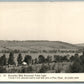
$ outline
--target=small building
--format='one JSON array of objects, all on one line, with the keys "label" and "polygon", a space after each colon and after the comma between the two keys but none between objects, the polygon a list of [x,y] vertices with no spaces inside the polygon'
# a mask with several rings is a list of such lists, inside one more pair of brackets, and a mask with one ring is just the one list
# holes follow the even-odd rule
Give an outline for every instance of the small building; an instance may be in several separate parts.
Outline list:
[{"label": "small building", "polygon": [[26,62],[22,62],[22,65],[26,66],[28,64]]}]

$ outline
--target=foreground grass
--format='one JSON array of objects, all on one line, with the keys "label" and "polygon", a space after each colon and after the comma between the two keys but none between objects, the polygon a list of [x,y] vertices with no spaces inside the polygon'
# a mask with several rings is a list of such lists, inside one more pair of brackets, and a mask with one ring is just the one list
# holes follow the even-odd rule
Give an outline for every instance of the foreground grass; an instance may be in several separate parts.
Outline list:
[{"label": "foreground grass", "polygon": [[71,64],[71,62],[60,62],[56,63],[52,62],[54,63],[47,63],[43,64],[45,63],[41,64],[36,64],[30,65],[32,64],[28,65],[22,65],[18,66],[12,65],[7,66],[9,65],[3,66],[1,66],[1,68],[4,67],[2,68],[6,70],[5,71],[0,73],[69,73],[69,67]]}]

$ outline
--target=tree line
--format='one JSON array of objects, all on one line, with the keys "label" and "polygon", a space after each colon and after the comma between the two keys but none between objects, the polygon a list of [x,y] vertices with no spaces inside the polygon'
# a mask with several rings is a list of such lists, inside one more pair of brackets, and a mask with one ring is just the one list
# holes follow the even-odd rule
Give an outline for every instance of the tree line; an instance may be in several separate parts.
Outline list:
[{"label": "tree line", "polygon": [[[32,56],[28,55],[25,55],[24,59],[21,53],[18,54],[17,60],[18,66],[22,65],[23,62],[26,62],[28,66],[29,65],[32,64],[30,65],[37,64],[42,64],[41,68],[39,72],[46,72],[49,68],[50,70],[49,66],[51,65],[49,64],[54,62],[55,63],[70,62],[71,62],[70,66],[69,67],[69,71],[67,72],[74,73],[80,73],[84,72],[84,51],[83,53],[80,57],[78,53],[77,55],[77,53],[69,58],[66,56],[64,56],[54,55],[54,59],[52,61],[52,56],[50,56],[48,55],[46,59],[45,56],[41,55],[38,56],[38,58],[33,59]],[[10,52],[8,59],[7,60],[6,54],[3,54],[0,58],[0,72],[4,71],[5,73],[4,69],[1,68],[1,66],[12,65],[16,65],[14,54],[14,52]],[[30,66],[27,68],[23,68],[22,70],[23,74],[24,72],[28,72],[32,71],[32,67]],[[48,66],[47,67],[43,64],[48,63]],[[54,67],[53,68],[54,70]]]},{"label": "tree line", "polygon": [[[27,52],[33,53],[58,53],[56,52],[63,53],[77,53],[75,52],[81,53],[83,51],[81,50],[66,50],[68,49],[62,50],[61,49],[55,50],[51,49],[53,50],[26,50],[22,49],[24,50],[15,49],[11,51],[15,52],[13,53],[21,53],[19,52],[24,53],[29,53]],[[1,50],[0,53],[10,53],[10,50]]]},{"label": "tree line", "polygon": [[[25,62],[29,65],[30,64],[36,64],[47,63],[56,62],[54,63],[59,62],[65,62],[63,61],[68,62],[70,61],[71,62],[75,60],[75,58],[76,60],[78,56],[79,58],[78,54],[74,54],[76,55],[70,57],[69,59],[68,56],[66,56],[54,55],[54,56],[53,60],[52,58],[53,57],[48,55],[45,59],[45,56],[41,55],[38,56],[38,58],[33,59],[32,56],[28,55],[25,55],[24,59],[21,53],[19,53],[16,61],[17,61],[18,65],[20,65],[24,62]],[[6,54],[2,54],[4,55],[0,57],[0,64],[1,66],[6,65],[15,65],[16,63],[14,59],[15,59],[14,54],[14,52],[10,52],[8,59],[6,58]]]}]

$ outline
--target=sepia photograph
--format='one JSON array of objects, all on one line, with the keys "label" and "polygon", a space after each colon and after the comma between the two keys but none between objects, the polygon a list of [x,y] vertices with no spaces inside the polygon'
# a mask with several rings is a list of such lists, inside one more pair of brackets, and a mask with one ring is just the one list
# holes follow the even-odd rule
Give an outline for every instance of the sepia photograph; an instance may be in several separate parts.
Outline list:
[{"label": "sepia photograph", "polygon": [[84,2],[0,2],[0,73],[84,73]]}]

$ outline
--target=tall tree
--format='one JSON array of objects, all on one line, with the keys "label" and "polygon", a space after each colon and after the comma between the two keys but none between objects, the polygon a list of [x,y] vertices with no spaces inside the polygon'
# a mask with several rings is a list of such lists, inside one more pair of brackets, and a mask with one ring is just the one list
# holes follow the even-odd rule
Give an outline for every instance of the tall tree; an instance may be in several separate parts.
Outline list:
[{"label": "tall tree", "polygon": [[37,58],[35,58],[35,64],[39,63],[38,62]]},{"label": "tall tree", "polygon": [[22,63],[22,57],[21,53],[20,53],[17,58],[18,65],[21,65]]},{"label": "tall tree", "polygon": [[45,57],[43,55],[39,55],[38,60],[39,58],[39,63],[44,63],[45,61]]},{"label": "tall tree", "polygon": [[32,57],[30,55],[26,55],[24,59],[24,63],[25,62],[29,65],[31,62],[32,64]]},{"label": "tall tree", "polygon": [[8,62],[8,64],[13,65],[15,64],[14,57],[14,53],[12,52],[10,52]]},{"label": "tall tree", "polygon": [[52,62],[52,56],[47,56],[46,60],[48,63]]},{"label": "tall tree", "polygon": [[6,65],[6,57],[4,53],[3,56],[0,57],[0,65],[3,65],[1,66]]}]

